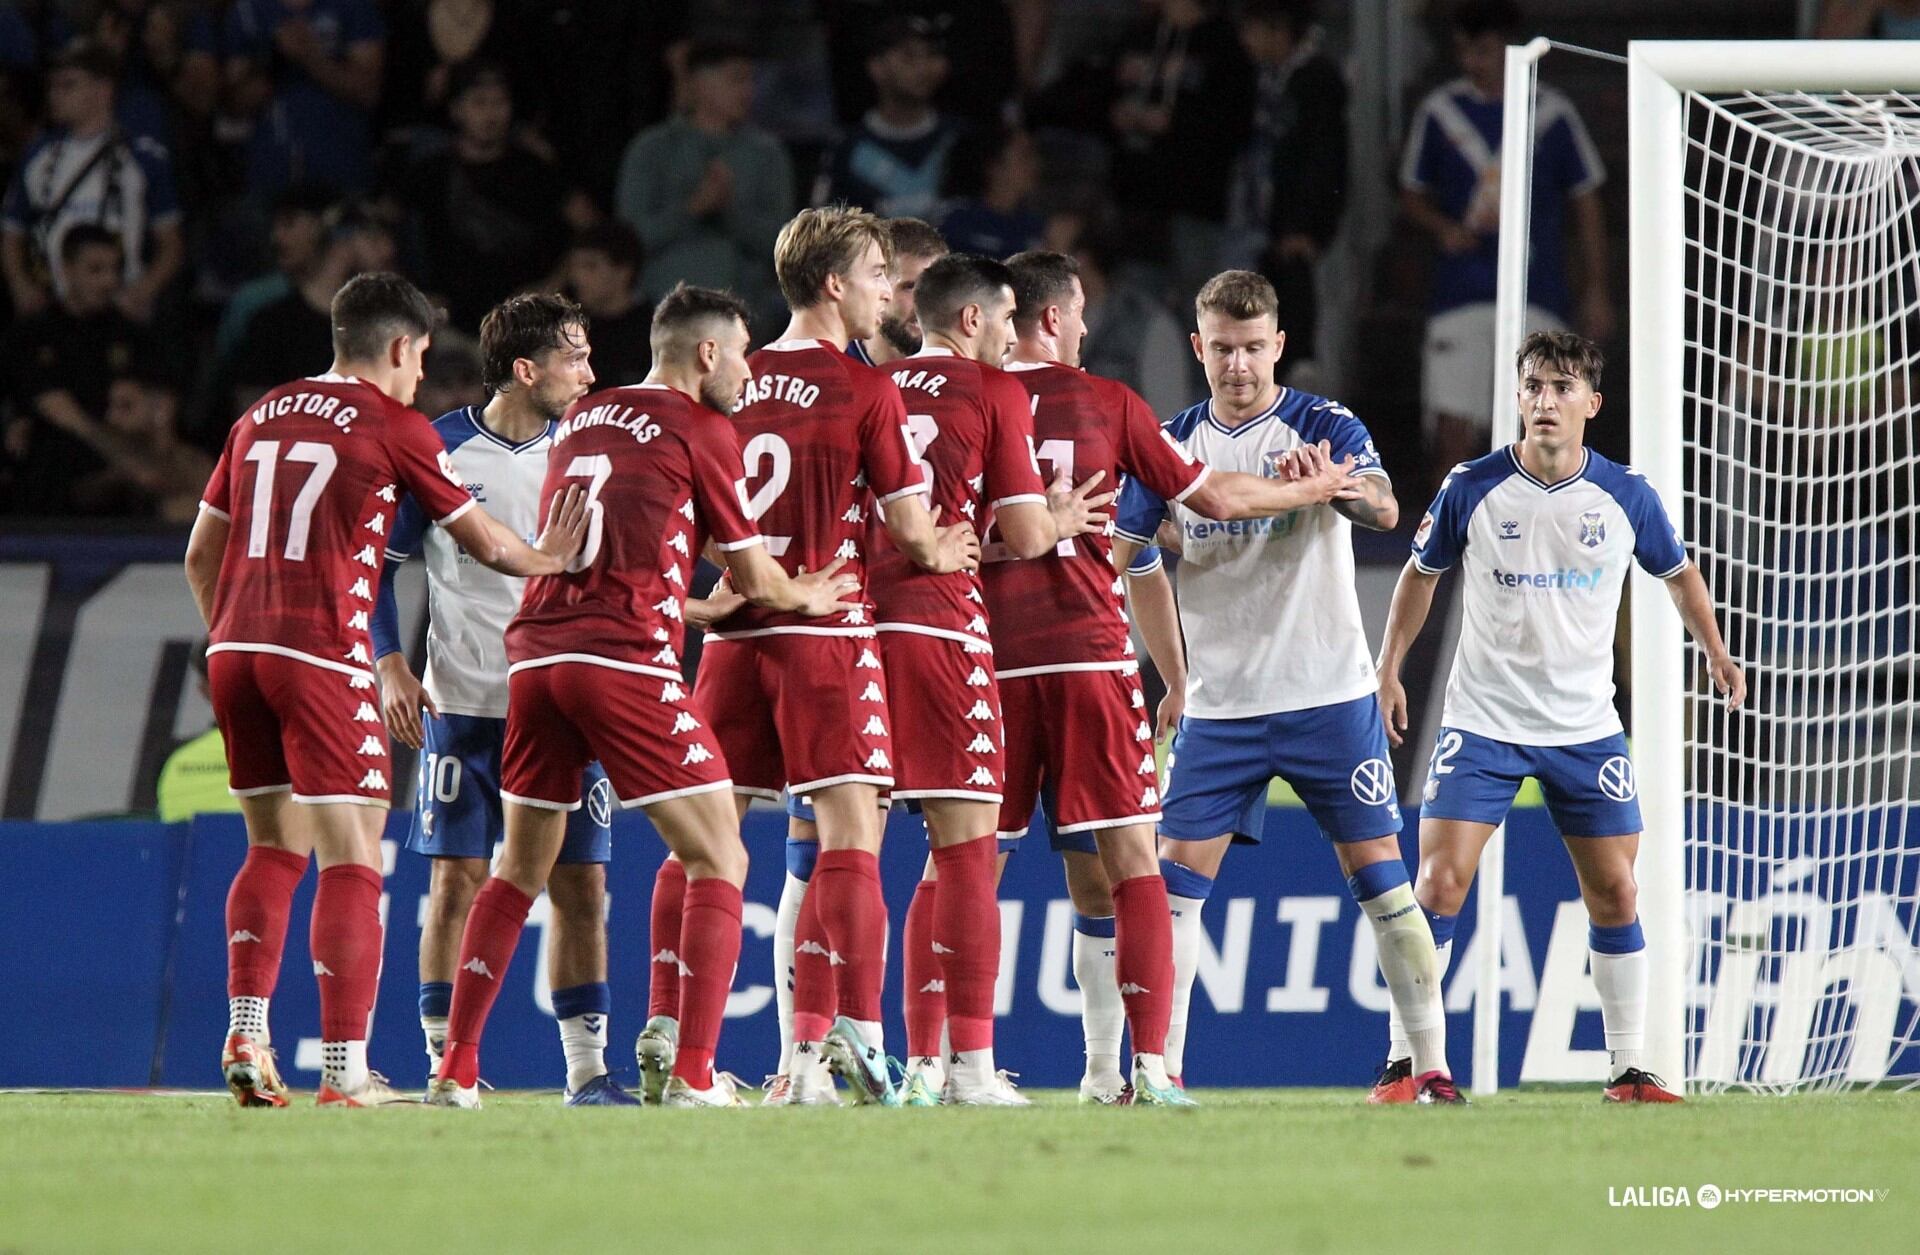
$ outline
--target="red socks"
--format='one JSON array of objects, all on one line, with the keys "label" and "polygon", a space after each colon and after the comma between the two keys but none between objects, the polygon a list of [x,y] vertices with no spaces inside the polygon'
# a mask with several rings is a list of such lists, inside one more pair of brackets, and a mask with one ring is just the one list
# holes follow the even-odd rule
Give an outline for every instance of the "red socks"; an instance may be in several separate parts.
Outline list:
[{"label": "red socks", "polygon": [[997,843],[993,833],[955,845],[933,848],[932,855],[939,879],[933,924],[936,954],[945,980],[949,1040],[955,1052],[991,1049],[993,1042],[994,994],[1000,956],[1000,931],[995,882]]},{"label": "red socks", "polygon": [[1135,1054],[1164,1054],[1174,987],[1172,927],[1165,882],[1160,875],[1144,875],[1122,881],[1111,887],[1115,910],[1116,974],[1129,1024]]},{"label": "red socks", "polygon": [[938,881],[922,880],[918,885],[904,920],[903,997],[909,1055],[916,1058],[942,1056],[941,1037],[947,1013],[946,985],[939,958],[933,949]]},{"label": "red socks", "polygon": [[686,900],[688,883],[684,867],[677,859],[669,858],[662,864],[655,881],[650,917],[649,1015],[679,1018],[681,1001],[680,964],[686,962],[691,965],[680,948],[685,928],[683,924],[683,905]]},{"label": "red socks", "polygon": [[815,880],[811,881],[796,923],[793,974],[794,1041],[799,1042],[818,1042],[824,1039],[833,1022],[838,1001],[838,974],[831,960],[828,939],[819,913],[818,870],[816,865]]},{"label": "red socks", "polygon": [[383,932],[379,912],[383,878],[373,868],[343,863],[320,871],[311,916],[310,941],[321,1006],[321,1035],[324,1042],[365,1041],[381,964]]},{"label": "red socks", "polygon": [[[856,1021],[880,1021],[887,920],[876,855],[858,850],[822,850],[807,895],[808,910],[817,908],[830,953],[842,961],[838,977],[838,1013]],[[799,1001],[796,996],[796,1028],[798,1024]],[[815,1040],[801,1035],[798,1040]]]},{"label": "red socks", "polygon": [[742,891],[724,880],[709,877],[687,883],[682,875],[686,908],[677,950],[686,972],[678,973],[680,1030],[674,1075],[700,1090],[711,1086],[714,1054],[742,942]]},{"label": "red socks", "polygon": [[286,850],[250,846],[242,866],[232,881],[226,905],[226,927],[228,935],[228,997],[271,997],[277,982],[294,893],[309,860]]},{"label": "red socks", "polygon": [[474,898],[463,935],[449,1018],[447,1047],[439,1075],[463,1086],[476,1085],[478,1078],[478,1048],[484,1025],[514,953],[533,900],[505,879],[490,878]]}]

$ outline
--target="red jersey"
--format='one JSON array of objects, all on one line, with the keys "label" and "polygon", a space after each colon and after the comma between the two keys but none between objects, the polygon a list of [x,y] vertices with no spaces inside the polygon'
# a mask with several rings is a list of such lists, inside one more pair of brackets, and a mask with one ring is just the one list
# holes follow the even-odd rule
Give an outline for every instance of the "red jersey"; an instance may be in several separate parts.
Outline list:
[{"label": "red jersey", "polygon": [[587,489],[591,516],[587,541],[567,573],[531,579],[505,637],[510,672],[560,662],[582,662],[679,680],[684,630],[683,608],[692,571],[708,538],[727,551],[762,543],[745,510],[742,462],[728,418],[678,391],[658,384],[600,390],[574,403],[555,431],[540,508],[544,519],[555,496],[574,483]]},{"label": "red jersey", "polygon": [[747,516],[757,522],[770,552],[791,575],[823,568],[837,557],[848,559],[840,573],[859,579],[868,608],[819,619],[747,606],[728,617],[711,637],[731,639],[797,631],[820,635],[870,635],[873,621],[864,554],[867,516],[875,497],[883,503],[926,488],[925,470],[911,446],[899,392],[880,370],[864,365],[822,340],[793,340],[773,343],[748,357],[753,377],[732,419],[748,477]]},{"label": "red jersey", "polygon": [[[906,406],[908,431],[931,479],[931,507],[939,507],[941,525],[966,521],[985,534],[991,510],[1016,502],[1047,502],[1035,460],[1027,392],[1005,371],[939,349],[930,349],[886,367]],[[988,625],[978,572],[932,573],[920,567],[895,546],[877,515],[870,526],[872,594],[879,624],[969,642],[987,643]]]},{"label": "red jersey", "polygon": [[236,422],[205,491],[201,507],[232,524],[214,594],[209,652],[236,650],[275,653],[372,680],[369,623],[387,537],[400,495],[411,494],[433,521],[445,526],[476,504],[456,477],[441,440],[426,417],[356,378],[329,374],[292,382],[267,393]]},{"label": "red jersey", "polygon": [[[1088,534],[1062,541],[1051,555],[1028,561],[998,560],[993,546],[983,551],[986,594],[992,624],[997,673],[1001,678],[1058,671],[1121,669],[1135,666],[1119,576],[1110,563],[1111,541],[1106,534]],[[1037,454],[1045,475],[1064,474],[1077,485],[1099,470],[1106,473],[1096,492],[1118,491],[1122,475],[1136,477],[1167,500],[1185,499],[1209,471],[1168,437],[1146,402],[1124,384],[1056,363],[1015,363],[1007,372],[1030,395]]]}]

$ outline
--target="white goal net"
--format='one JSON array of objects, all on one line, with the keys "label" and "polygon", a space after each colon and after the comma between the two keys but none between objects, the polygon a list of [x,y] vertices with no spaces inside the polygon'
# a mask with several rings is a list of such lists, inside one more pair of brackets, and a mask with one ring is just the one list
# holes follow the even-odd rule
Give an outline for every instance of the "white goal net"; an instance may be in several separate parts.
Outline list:
[{"label": "white goal net", "polygon": [[[1663,282],[1679,285],[1678,340],[1652,350],[1678,356],[1679,408],[1634,415],[1635,424],[1677,423],[1681,453],[1660,484],[1712,591],[1730,649],[1749,671],[1747,708],[1730,714],[1712,692],[1691,643],[1678,665],[1684,832],[1684,1068],[1691,1089],[1821,1090],[1920,1077],[1920,771],[1915,680],[1920,614],[1920,193],[1920,96],[1887,91],[1680,90],[1682,262]],[[1675,755],[1673,744],[1649,744],[1643,731],[1638,755]],[[1635,691],[1634,699],[1672,710],[1675,697]]]}]

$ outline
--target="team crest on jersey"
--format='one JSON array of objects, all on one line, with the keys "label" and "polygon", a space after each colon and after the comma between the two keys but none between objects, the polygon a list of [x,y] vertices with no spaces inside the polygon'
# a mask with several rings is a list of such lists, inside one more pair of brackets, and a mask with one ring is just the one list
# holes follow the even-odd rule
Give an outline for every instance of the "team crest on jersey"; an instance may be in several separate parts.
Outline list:
[{"label": "team crest on jersey", "polygon": [[1276,478],[1280,477],[1282,465],[1290,451],[1286,450],[1266,450],[1261,456],[1261,474],[1268,478]]},{"label": "team crest on jersey", "polygon": [[1603,514],[1598,511],[1591,511],[1582,514],[1579,519],[1579,543],[1591,549],[1599,547],[1606,540],[1606,528]]}]

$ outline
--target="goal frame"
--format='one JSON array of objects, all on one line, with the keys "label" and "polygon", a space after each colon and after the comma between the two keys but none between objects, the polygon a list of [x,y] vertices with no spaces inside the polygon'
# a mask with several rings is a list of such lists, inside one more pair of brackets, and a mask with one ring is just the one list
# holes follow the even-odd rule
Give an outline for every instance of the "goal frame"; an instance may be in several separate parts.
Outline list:
[{"label": "goal frame", "polygon": [[[1630,353],[1633,369],[1629,394],[1631,459],[1682,525],[1684,447],[1679,417],[1685,406],[1684,356],[1686,249],[1684,93],[1755,91],[1911,91],[1920,84],[1920,58],[1901,41],[1633,41],[1628,52]],[[1669,598],[1655,595],[1643,579],[1633,592],[1631,632],[1632,734],[1645,830],[1635,868],[1650,964],[1646,1054],[1649,1071],[1688,1081],[1686,989],[1690,958],[1685,917],[1686,857],[1684,628]]]}]

